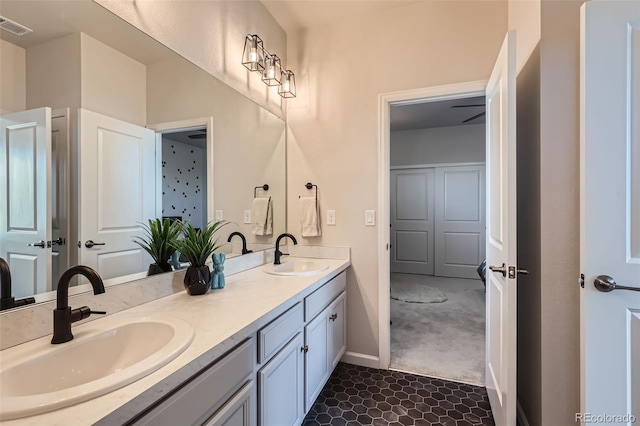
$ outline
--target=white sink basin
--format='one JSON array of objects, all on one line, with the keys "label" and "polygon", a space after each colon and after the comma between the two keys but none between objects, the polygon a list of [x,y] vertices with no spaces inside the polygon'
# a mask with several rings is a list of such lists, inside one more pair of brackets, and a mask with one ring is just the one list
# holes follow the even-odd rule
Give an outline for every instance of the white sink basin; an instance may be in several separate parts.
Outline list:
[{"label": "white sink basin", "polygon": [[179,319],[141,318],[124,317],[117,320],[107,318],[71,328],[75,337],[72,341],[58,345],[50,345],[50,336],[2,351],[0,368],[0,420],[8,420],[47,412],[91,399],[129,384],[149,374],[170,362],[186,349],[193,340],[194,332],[190,324]]},{"label": "white sink basin", "polygon": [[268,264],[263,267],[263,271],[269,274],[285,276],[307,276],[316,274],[328,269],[328,265],[317,261],[297,260],[292,260],[288,261],[284,261],[279,265]]}]

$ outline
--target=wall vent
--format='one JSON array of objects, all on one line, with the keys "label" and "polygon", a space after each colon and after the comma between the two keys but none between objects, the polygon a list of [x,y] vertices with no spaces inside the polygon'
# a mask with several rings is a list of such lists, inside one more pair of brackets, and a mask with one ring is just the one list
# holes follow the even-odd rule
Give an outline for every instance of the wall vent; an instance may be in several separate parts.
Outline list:
[{"label": "wall vent", "polygon": [[0,16],[0,28],[9,32],[15,35],[20,36],[33,32],[34,31],[30,29],[7,18]]}]

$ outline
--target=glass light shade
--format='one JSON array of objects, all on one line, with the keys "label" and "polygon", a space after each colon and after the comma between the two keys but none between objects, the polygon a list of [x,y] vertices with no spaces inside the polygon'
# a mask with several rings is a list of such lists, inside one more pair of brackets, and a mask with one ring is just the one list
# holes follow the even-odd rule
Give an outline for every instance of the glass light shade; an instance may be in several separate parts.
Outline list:
[{"label": "glass light shade", "polygon": [[251,71],[262,71],[264,68],[264,52],[263,41],[256,35],[250,34],[246,36],[244,49],[242,63],[245,67]]},{"label": "glass light shade", "polygon": [[291,98],[296,97],[296,93],[295,76],[293,72],[289,70],[282,71],[281,81],[278,92],[284,98]]},{"label": "glass light shade", "polygon": [[276,86],[280,85],[282,70],[280,58],[276,54],[271,54],[266,56],[264,62],[264,69],[262,73],[262,78],[263,82],[269,86]]}]

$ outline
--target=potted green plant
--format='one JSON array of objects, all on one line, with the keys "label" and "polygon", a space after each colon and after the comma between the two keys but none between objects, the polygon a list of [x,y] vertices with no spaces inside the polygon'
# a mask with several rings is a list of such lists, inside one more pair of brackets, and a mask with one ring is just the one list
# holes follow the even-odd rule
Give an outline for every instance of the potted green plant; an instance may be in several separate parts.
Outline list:
[{"label": "potted green plant", "polygon": [[149,219],[148,225],[142,224],[146,234],[143,238],[138,236],[134,237],[134,242],[144,249],[153,259],[154,263],[150,264],[147,275],[148,276],[172,271],[172,267],[169,263],[169,260],[175,251],[175,244],[182,231],[182,223],[179,221],[173,221],[169,219],[159,220],[161,219]]},{"label": "potted green plant", "polygon": [[216,249],[222,245],[218,245],[218,238],[214,238],[217,231],[228,222],[223,221],[218,221],[216,222],[208,223],[203,227],[197,230],[189,223],[183,229],[183,238],[175,242],[176,249],[187,259],[190,264],[186,271],[184,283],[185,288],[190,295],[198,295],[205,294],[209,289],[211,277],[211,272],[206,262]]}]

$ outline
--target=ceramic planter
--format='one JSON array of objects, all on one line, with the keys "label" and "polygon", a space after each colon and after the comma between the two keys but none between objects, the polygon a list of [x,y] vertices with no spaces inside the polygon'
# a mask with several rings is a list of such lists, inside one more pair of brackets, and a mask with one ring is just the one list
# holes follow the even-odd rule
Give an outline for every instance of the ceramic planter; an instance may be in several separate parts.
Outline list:
[{"label": "ceramic planter", "polygon": [[199,267],[189,266],[186,271],[184,279],[184,285],[187,293],[193,296],[205,294],[208,290],[210,286],[211,274],[208,266],[207,265]]}]

